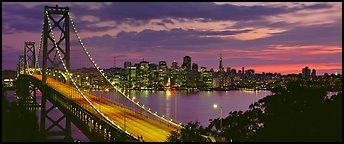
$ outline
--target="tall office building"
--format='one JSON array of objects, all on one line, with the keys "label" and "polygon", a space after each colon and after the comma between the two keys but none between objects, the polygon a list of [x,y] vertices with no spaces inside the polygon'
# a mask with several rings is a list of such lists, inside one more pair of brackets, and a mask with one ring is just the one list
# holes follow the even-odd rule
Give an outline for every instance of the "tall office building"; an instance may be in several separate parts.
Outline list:
[{"label": "tall office building", "polygon": [[124,64],[124,70],[123,77],[123,81],[125,81],[125,83],[123,83],[127,86],[125,87],[131,87],[130,84],[131,83],[130,80],[131,82],[130,78],[131,80],[130,73],[131,62],[127,61],[125,61]]},{"label": "tall office building", "polygon": [[191,63],[191,58],[190,56],[186,56],[183,58],[183,62],[181,70],[181,75],[182,85],[186,87],[187,87],[191,86],[190,79]]},{"label": "tall office building", "polygon": [[244,77],[245,74],[245,71],[243,66],[242,69],[241,73]]},{"label": "tall office building", "polygon": [[249,76],[253,76],[255,72],[254,69],[248,69],[247,71],[246,69],[246,74]]},{"label": "tall office building", "polygon": [[314,69],[312,69],[311,75],[312,77],[316,77],[316,70]]},{"label": "tall office building", "polygon": [[219,67],[218,71],[222,73],[224,72],[224,68],[222,62],[222,54],[220,54]]},{"label": "tall office building", "polygon": [[228,69],[226,71],[230,77],[231,67],[227,67],[226,69]]},{"label": "tall office building", "polygon": [[192,69],[190,75],[190,79],[191,85],[192,87],[196,87],[200,79],[200,75],[198,71],[198,65],[196,63],[192,63]]},{"label": "tall office building", "polygon": [[206,71],[206,67],[201,67],[201,72],[203,75],[204,71]]},{"label": "tall office building", "polygon": [[198,73],[198,64],[194,63],[192,63],[192,71],[197,71]]},{"label": "tall office building", "polygon": [[306,67],[302,69],[302,74],[304,78],[309,78],[310,76],[310,70],[306,65]]},{"label": "tall office building", "polygon": [[146,87],[144,88],[148,87],[149,81],[148,77],[149,75],[149,62],[143,60],[143,61],[140,62],[140,67],[141,83],[141,87]]},{"label": "tall office building", "polygon": [[222,54],[220,53],[219,67],[218,71],[219,83],[219,87],[221,87],[221,89],[224,85],[224,68],[222,64]]},{"label": "tall office building", "polygon": [[182,67],[184,69],[191,70],[191,57],[190,56],[186,56],[183,58],[183,62]]},{"label": "tall office building", "polygon": [[159,64],[158,77],[159,84],[164,85],[167,83],[168,77],[168,69],[166,63],[166,61],[159,61]]},{"label": "tall office building", "polygon": [[129,79],[129,86],[128,84],[129,88],[135,88],[137,83],[136,79],[137,81],[136,75],[137,77],[136,71],[137,73],[136,66],[130,66],[129,69],[129,76],[128,81]]},{"label": "tall office building", "polygon": [[181,86],[180,73],[180,69],[177,62],[175,60],[172,62],[171,71],[171,77],[170,79],[172,88],[173,87],[179,87]]},{"label": "tall office building", "polygon": [[174,60],[172,63],[172,66],[170,67],[178,67],[178,63]]},{"label": "tall office building", "polygon": [[149,84],[150,86],[155,87],[157,84],[158,77],[158,73],[157,68],[158,70],[158,65],[153,63],[152,63],[150,64],[149,65],[149,74],[150,72],[149,77]]},{"label": "tall office building", "polygon": [[212,88],[213,86],[214,71],[210,71],[212,70],[208,71],[204,71],[202,77],[203,81],[202,81],[207,88]]},{"label": "tall office building", "polygon": [[236,76],[237,72],[236,73],[236,69],[231,69],[231,75],[232,77]]}]

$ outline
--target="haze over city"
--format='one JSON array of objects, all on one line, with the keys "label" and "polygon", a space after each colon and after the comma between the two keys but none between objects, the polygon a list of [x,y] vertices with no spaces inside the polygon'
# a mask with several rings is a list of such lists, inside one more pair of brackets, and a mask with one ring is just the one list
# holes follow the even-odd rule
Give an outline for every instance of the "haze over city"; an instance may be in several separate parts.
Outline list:
[{"label": "haze over city", "polygon": [[[71,13],[75,19],[75,24],[86,46],[91,52],[93,57],[99,66],[103,68],[110,68],[114,66],[114,56],[116,56],[116,66],[121,67],[126,60],[136,64],[143,59],[152,63],[157,63],[161,60],[166,61],[169,68],[174,60],[181,64],[185,55],[192,57],[192,63],[197,63],[199,67],[203,66],[217,70],[220,52],[221,53],[224,67],[255,69],[256,73],[267,72],[275,72],[284,74],[291,73],[301,73],[301,69],[306,66],[317,70],[317,74],[342,72],[342,3],[287,3],[283,2],[265,3],[254,2],[250,3],[230,2],[212,3],[208,2],[196,3],[79,3],[48,2],[33,3],[16,3],[4,2],[2,6],[2,32],[2,68],[15,70],[19,55],[23,54],[23,42],[28,41],[35,41],[38,48],[43,19],[42,7],[49,5],[67,6],[71,8]],[[78,48],[76,37],[71,37],[71,53],[73,59],[79,59],[74,53],[82,51]],[[72,60],[71,63],[73,68],[84,67],[90,67],[90,65],[82,65]]]}]

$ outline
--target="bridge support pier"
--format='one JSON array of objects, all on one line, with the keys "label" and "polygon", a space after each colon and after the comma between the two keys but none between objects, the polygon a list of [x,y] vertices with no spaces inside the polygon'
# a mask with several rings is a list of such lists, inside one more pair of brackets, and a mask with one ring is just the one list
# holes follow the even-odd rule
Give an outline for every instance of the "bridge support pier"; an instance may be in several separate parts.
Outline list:
[{"label": "bridge support pier", "polygon": [[[47,140],[54,140],[73,141],[73,139],[71,133],[71,121],[69,117],[63,112],[61,112],[63,115],[59,117],[49,115],[54,109],[58,109],[58,106],[53,104],[55,103],[59,103],[57,102],[58,100],[57,95],[50,92],[46,89],[43,88],[42,97],[41,111],[40,130],[46,139]],[[54,136],[63,137],[63,139],[52,139],[49,137]],[[53,127],[57,127],[61,130],[59,131],[53,131]],[[61,124],[59,123],[63,121],[64,118],[65,120],[65,126],[59,125]],[[47,125],[46,120],[48,119],[51,123],[51,125]],[[48,97],[50,97],[50,103],[46,103],[48,102]]]},{"label": "bridge support pier", "polygon": [[36,101],[36,93],[37,87],[31,81],[24,77],[21,77],[16,80],[17,94],[18,98],[17,99],[19,103],[19,105],[21,105],[28,108],[29,109],[32,107],[37,107],[38,105],[38,103]]}]

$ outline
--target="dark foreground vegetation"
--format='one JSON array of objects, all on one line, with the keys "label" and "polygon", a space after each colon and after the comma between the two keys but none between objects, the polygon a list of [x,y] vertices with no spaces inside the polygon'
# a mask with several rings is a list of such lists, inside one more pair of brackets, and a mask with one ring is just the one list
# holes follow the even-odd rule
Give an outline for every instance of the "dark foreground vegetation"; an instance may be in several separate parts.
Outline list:
[{"label": "dark foreground vegetation", "polygon": [[249,110],[245,111],[234,111],[229,113],[228,116],[222,119],[222,129],[220,129],[220,119],[210,119],[210,124],[206,127],[202,127],[199,122],[189,122],[180,132],[172,131],[167,141],[174,142],[194,142],[211,141],[211,139],[218,141],[236,142],[237,141],[334,141],[338,142],[342,141],[342,91],[340,90],[337,95],[327,97],[327,93],[326,88],[318,85],[312,85],[306,84],[303,80],[290,82],[285,86],[275,87],[272,91],[272,95],[267,96],[257,102],[253,103],[249,106]]}]

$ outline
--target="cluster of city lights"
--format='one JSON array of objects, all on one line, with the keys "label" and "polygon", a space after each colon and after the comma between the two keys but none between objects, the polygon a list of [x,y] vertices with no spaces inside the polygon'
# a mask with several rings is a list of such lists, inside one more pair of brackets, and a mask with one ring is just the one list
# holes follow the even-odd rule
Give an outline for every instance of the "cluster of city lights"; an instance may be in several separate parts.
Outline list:
[{"label": "cluster of city lights", "polygon": [[90,54],[85,47],[85,46],[81,39],[75,26],[72,18],[70,14],[71,13],[68,13],[71,23],[73,27],[73,29],[82,47],[89,59],[92,63],[97,69],[100,74],[112,85],[115,89],[127,99],[133,103],[134,104],[141,108],[147,112],[159,118],[160,119],[172,124],[178,127],[182,127],[182,123],[176,124],[178,123],[174,123],[172,119],[169,120],[164,117],[164,115],[160,116],[157,113],[157,112],[154,113],[150,111],[150,108],[148,108],[148,111],[144,106],[143,104],[142,107],[139,103],[139,101],[135,102],[135,98],[134,96],[131,100],[129,95],[126,95],[110,81],[105,74],[102,69],[99,68],[90,55]]}]

